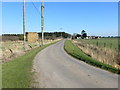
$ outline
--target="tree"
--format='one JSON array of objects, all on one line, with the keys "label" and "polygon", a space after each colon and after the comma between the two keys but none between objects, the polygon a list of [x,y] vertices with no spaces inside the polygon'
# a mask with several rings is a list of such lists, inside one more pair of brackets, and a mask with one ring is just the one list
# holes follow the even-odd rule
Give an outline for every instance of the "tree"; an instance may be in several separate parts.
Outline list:
[{"label": "tree", "polygon": [[82,30],[81,33],[82,36],[85,32],[86,34],[85,30]]},{"label": "tree", "polygon": [[87,37],[87,34],[85,30],[82,30],[81,33],[81,38],[83,39]]}]

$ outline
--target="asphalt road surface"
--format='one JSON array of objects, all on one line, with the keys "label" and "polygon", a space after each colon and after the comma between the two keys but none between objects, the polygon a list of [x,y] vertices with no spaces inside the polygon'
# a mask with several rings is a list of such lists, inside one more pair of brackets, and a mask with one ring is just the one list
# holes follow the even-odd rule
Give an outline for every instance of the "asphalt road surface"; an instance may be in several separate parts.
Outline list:
[{"label": "asphalt road surface", "polygon": [[39,52],[35,58],[33,67],[36,73],[35,78],[35,82],[34,87],[41,88],[118,88],[118,75],[112,73],[104,70],[102,70],[93,66],[87,64],[83,62],[72,57],[65,52],[63,46],[64,48],[64,44],[65,40],[64,40],[57,43],[46,48],[40,52]]}]

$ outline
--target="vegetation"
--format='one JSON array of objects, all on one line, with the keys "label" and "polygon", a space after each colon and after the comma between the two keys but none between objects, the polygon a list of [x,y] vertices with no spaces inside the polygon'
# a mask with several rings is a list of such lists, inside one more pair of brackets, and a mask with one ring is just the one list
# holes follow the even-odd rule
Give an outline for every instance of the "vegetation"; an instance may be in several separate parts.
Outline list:
[{"label": "vegetation", "polygon": [[77,37],[81,37],[81,35],[76,33],[75,32],[72,36],[72,39],[77,39]]},{"label": "vegetation", "polygon": [[116,50],[118,50],[118,38],[102,38],[100,39],[82,39],[78,40],[78,41],[89,44],[94,45],[100,47],[104,47]]},{"label": "vegetation", "polygon": [[[51,39],[62,38],[60,37],[65,38],[70,38],[72,36],[70,34],[63,32],[44,32],[45,39]],[[24,38],[23,34],[4,34],[3,33],[2,38],[3,41],[10,40],[14,41],[19,40],[23,40]],[[38,34],[41,39],[42,34],[40,33],[38,33]],[[27,32],[26,33],[27,35]]]},{"label": "vegetation", "polygon": [[[103,37],[102,39],[90,39],[86,40],[88,39],[84,40],[76,40],[74,43],[78,46],[79,46],[80,49],[85,53],[98,61],[103,62],[103,63],[111,65],[116,68],[120,68],[120,56],[119,58],[120,54],[118,53],[118,49],[114,48],[112,48],[113,46],[112,47],[113,44],[117,46],[118,46],[117,43],[115,43],[111,44],[111,47],[108,43],[107,45],[108,42],[107,41],[102,44],[101,42],[102,42],[105,40],[102,41]],[[90,45],[90,41],[91,42],[94,41],[93,45],[92,42]],[[110,38],[113,39],[115,38]],[[109,38],[108,40],[110,41]]]},{"label": "vegetation", "polygon": [[117,69],[111,66],[98,61],[90,57],[84,53],[76,46],[69,40],[68,39],[65,43],[64,48],[67,53],[74,57],[87,63],[100,68],[107,70],[114,73],[120,74],[120,69]]},{"label": "vegetation", "polygon": [[82,39],[86,38],[87,36],[87,34],[85,30],[83,30],[82,29],[81,34]]},{"label": "vegetation", "polygon": [[[48,33],[50,32],[46,32],[44,33],[45,39],[49,39],[62,38],[60,37],[65,38],[70,38],[72,36],[70,34],[63,32],[52,32]],[[39,37],[41,38],[41,33],[39,33]]]},{"label": "vegetation", "polygon": [[37,53],[48,46],[52,44],[54,43],[52,43],[50,44],[48,44],[41,47],[40,48],[36,48],[26,53],[26,54],[15,59],[2,65],[2,80],[3,88],[29,88],[32,80],[32,75],[35,73],[31,72],[32,68],[32,66],[33,60]]},{"label": "vegetation", "polygon": [[24,38],[23,34],[2,34],[2,41],[12,40],[11,41],[23,40]]}]

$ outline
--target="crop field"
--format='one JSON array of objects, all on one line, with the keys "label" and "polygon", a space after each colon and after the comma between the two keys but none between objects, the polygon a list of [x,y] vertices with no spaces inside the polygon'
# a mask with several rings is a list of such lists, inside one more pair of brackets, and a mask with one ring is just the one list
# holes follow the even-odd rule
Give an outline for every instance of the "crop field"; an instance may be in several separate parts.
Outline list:
[{"label": "crop field", "polygon": [[93,45],[100,47],[102,47],[109,48],[114,50],[118,50],[118,38],[103,38],[99,39],[81,39],[77,41],[81,41],[81,42]]}]

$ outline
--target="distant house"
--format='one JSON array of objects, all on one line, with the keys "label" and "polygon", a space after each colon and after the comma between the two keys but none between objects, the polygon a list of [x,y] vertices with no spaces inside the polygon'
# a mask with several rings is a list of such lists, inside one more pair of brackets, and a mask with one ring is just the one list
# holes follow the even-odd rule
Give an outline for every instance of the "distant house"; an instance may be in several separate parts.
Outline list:
[{"label": "distant house", "polygon": [[86,39],[100,39],[100,36],[87,36]]},{"label": "distant house", "polygon": [[81,35],[79,34],[74,34],[72,37],[72,39],[81,39]]}]

